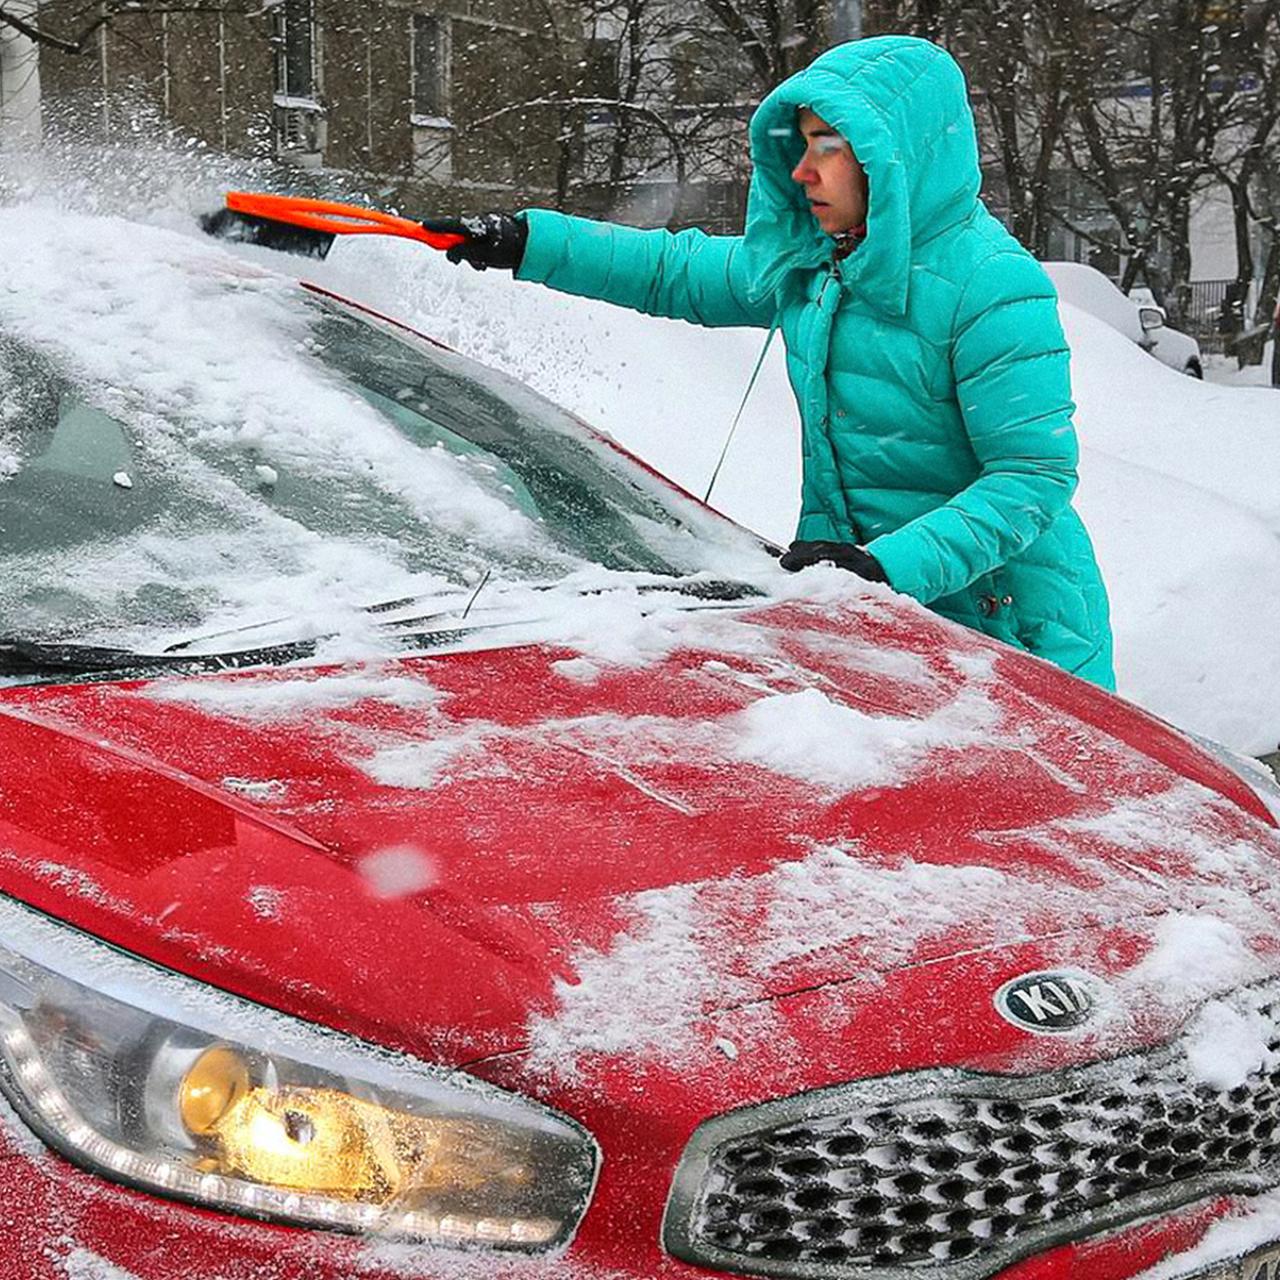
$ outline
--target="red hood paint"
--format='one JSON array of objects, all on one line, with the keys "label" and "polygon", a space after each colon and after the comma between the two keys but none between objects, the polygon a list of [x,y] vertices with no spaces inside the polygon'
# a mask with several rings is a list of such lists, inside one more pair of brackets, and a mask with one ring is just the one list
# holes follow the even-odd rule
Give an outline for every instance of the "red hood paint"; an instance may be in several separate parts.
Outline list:
[{"label": "red hood paint", "polygon": [[[1122,922],[1152,912],[1148,880],[1172,874],[1193,905],[1202,874],[1163,852],[1059,832],[1049,845],[1020,835],[1191,783],[1199,785],[1223,838],[1277,844],[1264,807],[1237,778],[1165,725],[1047,665],[939,622],[910,605],[871,608],[784,604],[716,621],[773,647],[773,660],[696,644],[640,668],[607,668],[591,683],[560,663],[577,655],[536,645],[403,659],[356,676],[397,681],[394,698],[362,697],[270,719],[215,709],[209,695],[267,696],[284,681],[320,698],[351,670],[274,670],[181,680],[7,689],[0,698],[0,889],[129,951],[276,1008],[438,1061],[461,1065],[525,1045],[531,1019],[552,1016],[585,957],[606,955],[636,922],[638,893],[707,885],[729,964],[744,967],[770,907],[770,872],[825,846],[840,846],[870,868],[986,866],[1076,886],[1070,918],[1057,917],[1052,900],[1035,914],[1036,933],[1096,939],[1058,949],[1114,972],[1149,945]],[[764,696],[812,688],[867,714],[919,720],[945,712],[993,661],[995,676],[981,685],[1000,722],[989,744],[941,744],[894,783],[838,793],[755,764],[637,748],[625,730],[647,725],[690,732],[726,721]],[[987,957],[964,962],[996,981],[1015,955],[992,921],[971,920],[924,933],[903,950],[854,939],[742,974],[736,1005],[852,983],[874,1004],[869,970],[915,970],[962,953]],[[395,898],[376,896],[365,859],[391,850],[430,868],[431,882]],[[435,784],[409,788],[370,776],[375,753],[403,768],[425,744],[474,744],[435,759]],[[956,1036],[952,1045],[891,1046],[894,1070],[914,1058],[971,1062],[990,1033]],[[1084,848],[1123,876],[1094,902],[1072,855]],[[861,1027],[855,1018],[843,1035],[825,1040],[833,1054]],[[1035,945],[1016,954],[1032,967],[1050,953]],[[715,886],[758,884],[760,889],[718,895]],[[835,1058],[820,1074],[849,1078]]]}]

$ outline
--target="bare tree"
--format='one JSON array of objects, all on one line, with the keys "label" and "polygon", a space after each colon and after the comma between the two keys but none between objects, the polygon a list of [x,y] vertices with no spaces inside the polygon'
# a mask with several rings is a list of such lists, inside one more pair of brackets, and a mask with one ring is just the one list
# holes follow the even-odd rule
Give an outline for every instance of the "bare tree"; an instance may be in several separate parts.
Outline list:
[{"label": "bare tree", "polygon": [[82,55],[90,51],[100,30],[120,19],[142,14],[157,15],[190,14],[251,14],[264,12],[271,7],[270,0],[178,0],[172,3],[165,0],[88,0],[63,13],[57,26],[47,25],[38,15],[24,14],[11,4],[7,6],[0,0],[0,27],[10,27],[40,46],[70,55]]},{"label": "bare tree", "polygon": [[[1095,9],[1095,21],[1106,38],[1101,79],[1072,81],[1072,127],[1064,136],[1064,154],[1081,184],[1095,193],[1119,226],[1124,264],[1120,286],[1126,290],[1142,277],[1162,297],[1175,324],[1183,322],[1190,309],[1191,217],[1195,198],[1231,171],[1245,170],[1245,190],[1275,127],[1274,108],[1258,90],[1259,31],[1274,24],[1273,0],[1246,9],[1242,0],[1103,0]],[[1235,156],[1224,170],[1224,155]]]}]

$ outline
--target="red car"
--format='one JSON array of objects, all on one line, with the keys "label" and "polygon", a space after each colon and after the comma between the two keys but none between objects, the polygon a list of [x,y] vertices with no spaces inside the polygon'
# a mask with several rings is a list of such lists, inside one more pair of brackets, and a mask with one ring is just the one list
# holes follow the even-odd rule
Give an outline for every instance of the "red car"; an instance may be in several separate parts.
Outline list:
[{"label": "red car", "polygon": [[106,268],[88,228],[70,221],[54,235],[58,274],[0,264],[0,517],[5,637],[0,650],[0,907],[0,1272],[17,1280],[240,1280],[495,1277],[644,1280],[746,1275],[842,1280],[1121,1280],[1164,1262],[1162,1274],[1257,1280],[1280,1261],[1280,794],[1262,773],[1035,659],[942,621],[905,599],[823,569],[787,579],[759,544],[521,386],[351,305],[151,231]]}]

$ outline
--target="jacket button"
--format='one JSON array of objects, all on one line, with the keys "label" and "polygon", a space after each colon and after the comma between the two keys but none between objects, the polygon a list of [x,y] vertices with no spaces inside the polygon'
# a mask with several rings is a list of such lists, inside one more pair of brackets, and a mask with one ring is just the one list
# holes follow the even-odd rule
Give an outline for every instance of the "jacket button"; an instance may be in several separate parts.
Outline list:
[{"label": "jacket button", "polygon": [[1000,602],[993,596],[983,596],[978,598],[977,605],[978,609],[981,614],[986,617],[992,616],[999,607]]},{"label": "jacket button", "polygon": [[847,417],[847,411],[842,409],[837,410],[836,417],[842,419]]}]

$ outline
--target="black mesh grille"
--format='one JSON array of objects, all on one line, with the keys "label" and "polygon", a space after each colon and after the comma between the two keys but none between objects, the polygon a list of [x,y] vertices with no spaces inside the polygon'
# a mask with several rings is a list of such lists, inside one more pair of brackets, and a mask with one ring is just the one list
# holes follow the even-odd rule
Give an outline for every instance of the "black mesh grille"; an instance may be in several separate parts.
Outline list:
[{"label": "black mesh grille", "polygon": [[[1094,1233],[1216,1191],[1253,1190],[1280,1182],[1280,1066],[1260,1069],[1238,1088],[1222,1090],[1196,1080],[1180,1047],[1175,1048],[1041,1077],[997,1077],[948,1072],[922,1073],[817,1093],[720,1118],[702,1126],[682,1164],[668,1221],[667,1246],[680,1257],[729,1270],[797,1276],[988,1275],[1055,1242]],[[1272,988],[1249,998],[1248,1007],[1268,1019],[1271,1052],[1280,1062],[1279,997]]]}]

